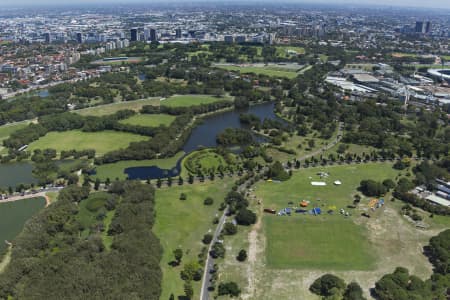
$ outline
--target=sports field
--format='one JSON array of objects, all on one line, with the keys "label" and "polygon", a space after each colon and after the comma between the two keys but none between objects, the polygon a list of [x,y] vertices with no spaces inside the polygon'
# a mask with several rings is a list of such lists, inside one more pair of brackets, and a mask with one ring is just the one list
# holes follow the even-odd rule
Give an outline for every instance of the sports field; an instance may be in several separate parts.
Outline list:
[{"label": "sports field", "polygon": [[32,151],[36,149],[42,149],[51,148],[58,151],[76,149],[74,150],[96,149],[96,155],[101,155],[111,151],[127,147],[132,142],[136,142],[146,140],[149,138],[147,137],[129,133],[112,131],[92,132],[84,132],[77,130],[71,130],[73,131],[59,132],[50,132],[38,140],[30,144],[28,150]]},{"label": "sports field", "polygon": [[161,101],[161,105],[163,106],[178,107],[186,107],[203,104],[208,104],[220,101],[227,100],[231,100],[231,98],[225,97],[217,97],[210,95],[176,95]]},{"label": "sports field", "polygon": [[225,65],[217,65],[219,68],[231,71],[239,71],[244,74],[253,73],[259,75],[266,75],[272,77],[283,77],[291,79],[296,77],[298,73],[294,70],[291,70],[286,68],[282,68],[274,66],[247,66]]},{"label": "sports field", "polygon": [[157,127],[161,125],[168,126],[174,121],[175,117],[170,115],[164,114],[138,114],[124,120],[121,120],[120,123],[134,125],[152,127]]},{"label": "sports field", "polygon": [[98,178],[103,181],[109,178],[112,180],[116,178],[123,179],[127,179],[127,174],[123,173],[125,169],[131,167],[157,166],[162,169],[169,169],[174,167],[179,159],[184,155],[184,152],[179,152],[174,156],[170,158],[161,159],[145,160],[139,160],[121,161],[114,163],[107,164],[101,165],[96,168],[96,175],[92,176],[95,178]]},{"label": "sports field", "polygon": [[[288,202],[294,202],[293,206],[299,206],[299,202],[303,200],[311,201],[307,209],[319,206],[324,214],[317,216],[293,213],[292,217],[280,217],[266,214],[263,218],[267,241],[266,258],[269,267],[283,269],[308,268],[334,270],[366,270],[372,268],[374,259],[370,251],[370,245],[362,227],[355,224],[352,219],[359,217],[361,211],[348,209],[346,205],[351,205],[361,180],[370,179],[381,181],[388,178],[394,179],[399,172],[386,163],[333,166],[305,169],[294,173],[291,179],[283,183],[269,182],[264,182],[257,184],[256,195],[262,199],[264,207],[280,210],[285,207],[289,207]],[[354,216],[346,218],[338,212],[341,207],[347,210]],[[319,181],[326,182],[327,186],[312,186],[311,181]],[[366,207],[370,199],[363,197],[360,204],[361,207]],[[321,178],[316,174],[320,172],[326,172],[330,176]],[[337,186],[332,183],[337,180],[341,181],[342,185]],[[326,213],[330,209],[334,209],[334,214],[330,215]]]},{"label": "sports field", "polygon": [[[170,188],[157,189],[156,194],[156,220],[153,230],[159,238],[164,251],[162,260],[160,264],[163,271],[162,292],[160,299],[168,299],[172,292],[176,298],[184,295],[183,286],[183,282],[180,277],[180,273],[184,263],[197,261],[197,256],[204,245],[201,241],[203,237],[210,229],[214,230],[216,225],[212,225],[212,221],[216,214],[218,207],[231,187],[232,183],[231,179],[226,179],[205,183],[199,183],[194,185],[190,185],[186,183],[182,186],[174,186]],[[182,262],[180,266],[173,267],[168,264],[174,259],[172,251],[180,247],[183,251]],[[200,286],[199,282],[193,282],[194,292],[194,298],[198,298],[200,290]],[[204,199],[210,195],[214,200],[213,206],[206,206],[203,203]],[[181,193],[187,194],[187,200],[178,200]]]},{"label": "sports field", "polygon": [[353,223],[351,219],[346,219],[339,215],[314,217],[306,216],[300,218],[294,217],[286,217],[268,216],[264,217],[264,225],[267,241],[266,249],[267,267],[281,269],[291,269],[300,268],[305,269],[334,270],[371,270],[375,263],[364,228]]},{"label": "sports field", "polygon": [[109,104],[92,107],[78,110],[76,110],[73,112],[86,116],[100,116],[109,115],[114,113],[120,110],[128,109],[136,111],[139,111],[143,106],[148,105],[159,106],[159,98],[149,98],[145,99],[130,101],[113,103]]},{"label": "sports field", "polygon": [[20,201],[1,203],[0,206],[0,258],[2,253],[7,247],[5,240],[12,242],[17,235],[21,232],[26,221],[45,206],[45,199],[41,197],[37,198],[25,199]]}]

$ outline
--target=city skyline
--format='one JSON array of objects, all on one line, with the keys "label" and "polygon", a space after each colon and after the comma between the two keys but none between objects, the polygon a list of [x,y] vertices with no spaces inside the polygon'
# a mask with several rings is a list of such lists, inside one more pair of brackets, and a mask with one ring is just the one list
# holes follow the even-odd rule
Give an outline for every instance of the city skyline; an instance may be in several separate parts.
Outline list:
[{"label": "city skyline", "polygon": [[[46,6],[50,5],[61,6],[86,5],[107,4],[156,4],[160,3],[165,4],[186,4],[219,3],[224,4],[228,3],[233,4],[233,3],[240,4],[246,3],[250,4],[254,3],[257,4],[274,3],[267,1],[260,1],[250,0],[242,1],[230,0],[226,1],[208,0],[184,1],[178,0],[157,1],[137,0],[128,1],[118,0],[80,0],[74,1],[70,0],[62,2],[57,0],[45,0],[37,2],[30,0],[17,0],[12,3],[8,1],[2,0],[0,2],[0,6],[6,6],[10,7],[17,6]],[[279,3],[282,4],[301,4],[338,5],[376,6],[390,6],[430,8],[441,8],[450,9],[450,1],[432,0],[425,2],[421,0],[395,0],[391,1],[387,0],[345,0],[337,2],[332,0],[319,0],[315,1],[307,0],[284,0]]]}]

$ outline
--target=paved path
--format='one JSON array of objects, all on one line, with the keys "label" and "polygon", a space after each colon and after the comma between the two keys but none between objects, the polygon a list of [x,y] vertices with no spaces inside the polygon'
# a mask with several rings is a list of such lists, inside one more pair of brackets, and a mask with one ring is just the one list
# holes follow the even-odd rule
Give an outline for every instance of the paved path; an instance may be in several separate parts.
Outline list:
[{"label": "paved path", "polygon": [[214,258],[211,257],[210,252],[214,243],[218,242],[218,237],[220,234],[227,217],[228,210],[228,206],[227,206],[224,211],[221,217],[214,233],[213,238],[209,246],[208,250],[208,254],[205,262],[204,271],[201,289],[200,294],[200,300],[207,300],[209,299],[209,295],[208,288],[212,274],[210,272],[214,265]]},{"label": "paved path", "polygon": [[63,187],[60,187],[56,188],[51,188],[32,194],[20,195],[10,196],[6,199],[4,199],[0,200],[0,203],[13,202],[31,198],[44,197],[46,200],[46,207],[50,204],[50,200],[48,196],[45,195],[49,192],[59,192],[62,188]]}]

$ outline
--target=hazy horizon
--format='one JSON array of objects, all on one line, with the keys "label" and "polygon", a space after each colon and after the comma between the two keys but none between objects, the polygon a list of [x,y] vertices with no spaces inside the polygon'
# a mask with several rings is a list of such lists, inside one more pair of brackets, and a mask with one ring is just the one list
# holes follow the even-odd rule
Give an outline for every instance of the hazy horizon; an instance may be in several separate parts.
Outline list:
[{"label": "hazy horizon", "polygon": [[[193,3],[197,4],[206,3],[219,3],[223,4],[230,3],[230,4],[235,3],[239,4],[248,3],[262,4],[267,3],[274,3],[267,0],[257,1],[259,0],[246,0],[242,1],[234,0],[227,0],[223,1],[213,0],[197,0],[193,1],[171,0],[158,0],[154,1],[150,0],[133,0],[129,1],[121,0],[68,0],[64,1],[58,0],[42,0],[38,1],[32,0],[16,0],[12,2],[8,0],[0,0],[0,6],[6,6],[10,7],[19,6],[28,6],[33,7],[55,5],[53,6],[81,5],[85,4],[89,5],[102,4],[159,4],[157,3],[165,4],[169,3],[173,4],[180,3],[180,4],[184,3],[188,4]],[[436,0],[344,0],[340,1],[332,0],[282,0],[278,3],[295,4],[314,4],[347,5],[355,5],[362,6],[366,5],[375,6],[396,6],[428,8],[430,9],[437,8],[443,8],[450,9],[450,1]]]}]

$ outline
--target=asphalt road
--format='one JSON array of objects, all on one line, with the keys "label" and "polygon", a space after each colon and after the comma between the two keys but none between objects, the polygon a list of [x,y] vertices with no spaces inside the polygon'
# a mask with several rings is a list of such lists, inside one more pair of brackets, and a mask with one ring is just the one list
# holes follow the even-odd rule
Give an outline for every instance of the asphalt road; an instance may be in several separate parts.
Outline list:
[{"label": "asphalt road", "polygon": [[228,209],[228,205],[224,211],[221,217],[214,233],[213,238],[209,246],[208,250],[208,254],[205,263],[201,289],[200,294],[200,300],[207,300],[209,299],[209,295],[208,288],[210,283],[211,275],[210,270],[213,268],[214,264],[214,258],[211,257],[210,252],[213,244],[216,243],[221,232],[224,224],[227,218]]}]

